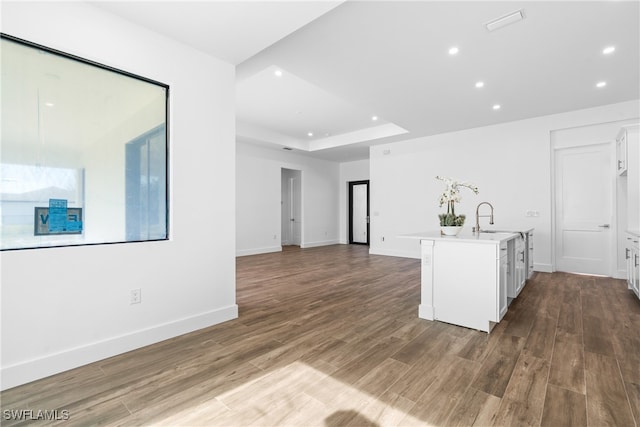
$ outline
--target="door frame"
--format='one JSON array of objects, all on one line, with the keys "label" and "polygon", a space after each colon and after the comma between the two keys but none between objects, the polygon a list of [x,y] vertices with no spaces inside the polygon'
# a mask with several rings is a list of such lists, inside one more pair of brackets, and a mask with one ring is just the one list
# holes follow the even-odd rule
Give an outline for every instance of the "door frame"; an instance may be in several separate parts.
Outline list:
[{"label": "door frame", "polygon": [[610,151],[611,172],[609,178],[609,183],[611,194],[611,222],[609,242],[609,247],[613,249],[607,268],[607,276],[615,278],[617,269],[616,267],[618,258],[617,243],[617,237],[618,233],[617,224],[617,200],[616,181],[617,175],[614,170],[616,155],[616,146],[615,141],[608,140],[597,142],[586,142],[582,144],[577,144],[559,145],[552,144],[551,167],[551,206],[552,210],[551,221],[551,239],[552,271],[557,271],[557,259],[558,255],[557,250],[557,221],[558,209],[556,201],[557,190],[557,182],[558,178],[556,174],[557,158],[560,152],[566,149],[576,148],[580,148],[599,145],[608,147]]},{"label": "door frame", "polygon": [[[357,244],[369,246],[370,244],[370,180],[361,180],[357,181],[352,181],[348,182],[348,203],[349,207],[348,212],[348,240],[349,244]],[[367,231],[367,243],[357,242],[353,242],[353,186],[367,184],[367,192],[366,203],[367,221],[366,225]]]},{"label": "door frame", "polygon": [[[280,245],[285,246],[290,245],[303,247],[304,236],[303,223],[303,175],[302,170],[285,167],[281,167],[281,178],[280,182],[281,190],[281,198],[280,221],[281,226],[280,235]],[[298,222],[300,226],[300,232],[299,241],[296,239],[293,227],[290,221],[292,213],[296,208],[294,202],[299,212]],[[291,182],[293,178],[299,179],[299,190],[295,196],[292,190]],[[284,211],[286,206],[287,212]],[[285,196],[287,199],[285,203]]]}]

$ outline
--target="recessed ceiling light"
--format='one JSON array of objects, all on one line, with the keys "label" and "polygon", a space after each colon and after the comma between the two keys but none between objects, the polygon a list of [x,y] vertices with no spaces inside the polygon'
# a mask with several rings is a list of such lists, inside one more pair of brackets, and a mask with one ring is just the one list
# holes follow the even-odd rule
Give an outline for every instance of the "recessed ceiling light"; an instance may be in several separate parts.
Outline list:
[{"label": "recessed ceiling light", "polygon": [[501,107],[501,105],[497,104],[496,104],[492,106],[493,110],[499,110]]},{"label": "recessed ceiling light", "polygon": [[274,75],[278,77],[282,77],[283,73],[282,70],[276,70],[274,73]]},{"label": "recessed ceiling light", "polygon": [[378,117],[374,115],[374,116],[371,117],[372,122],[373,121],[377,121],[378,119]]},{"label": "recessed ceiling light", "polygon": [[309,132],[306,134],[310,137],[314,136],[313,135],[313,132]]},{"label": "recessed ceiling light", "polygon": [[448,52],[449,52],[450,55],[455,55],[459,52],[459,48],[454,46],[455,47],[451,47]]},{"label": "recessed ceiling light", "polygon": [[475,87],[477,88],[481,88],[484,87],[484,82],[480,81],[479,81],[475,83]]},{"label": "recessed ceiling light", "polygon": [[603,49],[602,53],[606,55],[606,54],[610,54],[614,52],[615,50],[615,46],[609,46],[604,49]]},{"label": "recessed ceiling light", "polygon": [[45,106],[49,107],[53,107],[55,104],[51,102],[47,102],[46,101]]},{"label": "recessed ceiling light", "polygon": [[605,81],[601,81],[596,84],[596,87],[601,88],[605,87],[607,83]]},{"label": "recessed ceiling light", "polygon": [[516,11],[508,14],[495,19],[491,21],[486,23],[485,26],[488,31],[493,31],[508,25],[519,21],[524,18],[523,12],[521,9]]}]

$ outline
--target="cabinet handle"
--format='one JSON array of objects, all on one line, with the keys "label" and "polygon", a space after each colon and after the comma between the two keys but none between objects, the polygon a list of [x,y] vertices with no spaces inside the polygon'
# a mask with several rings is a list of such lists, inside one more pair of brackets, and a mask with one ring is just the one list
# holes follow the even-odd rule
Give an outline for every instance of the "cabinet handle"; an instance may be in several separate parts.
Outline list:
[{"label": "cabinet handle", "polygon": [[639,265],[639,255],[636,254],[635,257],[635,266],[638,267]]},{"label": "cabinet handle", "polygon": [[630,252],[629,248],[625,248],[625,259],[629,259],[630,258],[629,253]]}]

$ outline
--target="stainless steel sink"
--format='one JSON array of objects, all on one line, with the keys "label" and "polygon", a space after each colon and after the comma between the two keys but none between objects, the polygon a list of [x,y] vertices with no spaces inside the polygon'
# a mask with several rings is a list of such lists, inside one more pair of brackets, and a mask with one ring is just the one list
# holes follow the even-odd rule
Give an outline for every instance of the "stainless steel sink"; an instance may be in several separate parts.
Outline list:
[{"label": "stainless steel sink", "polygon": [[509,234],[520,234],[522,237],[523,233],[519,231],[505,230],[497,230],[493,229],[489,230],[482,230],[481,228],[480,233],[490,233]]}]

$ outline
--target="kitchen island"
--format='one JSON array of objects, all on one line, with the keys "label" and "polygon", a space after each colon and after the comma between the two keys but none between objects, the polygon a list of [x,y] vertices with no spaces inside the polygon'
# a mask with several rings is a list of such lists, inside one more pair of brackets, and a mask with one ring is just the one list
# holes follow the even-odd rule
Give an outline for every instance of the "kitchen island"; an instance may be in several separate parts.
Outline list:
[{"label": "kitchen island", "polygon": [[464,230],[456,236],[444,236],[438,231],[414,233],[400,237],[419,240],[421,247],[421,301],[418,312],[420,318],[440,321],[488,332],[502,319],[507,311],[510,301],[518,295],[532,271],[532,228],[518,231],[487,231],[476,233]]}]

